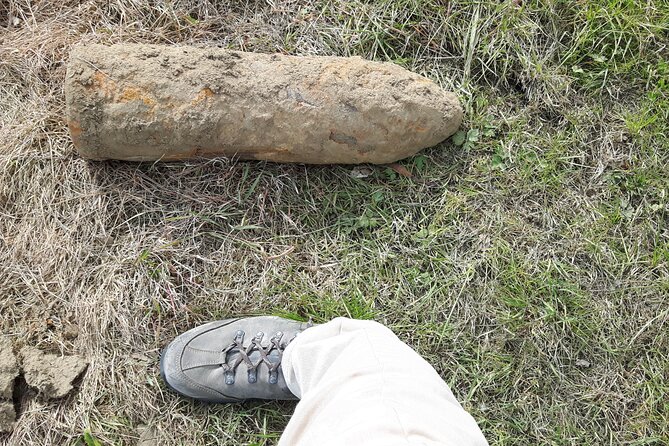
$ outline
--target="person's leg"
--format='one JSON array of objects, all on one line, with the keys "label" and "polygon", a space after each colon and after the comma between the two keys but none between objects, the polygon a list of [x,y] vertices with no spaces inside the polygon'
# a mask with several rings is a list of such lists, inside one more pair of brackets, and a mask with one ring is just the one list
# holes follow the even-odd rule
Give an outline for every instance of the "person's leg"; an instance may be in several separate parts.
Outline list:
[{"label": "person's leg", "polygon": [[161,375],[168,387],[182,395],[206,402],[228,403],[254,399],[301,399],[279,443],[283,446],[322,445],[455,445],[462,446],[487,444],[475,421],[458,403],[449,388],[430,365],[386,328],[375,322],[340,318],[315,327],[282,318],[266,316],[223,320],[199,326],[178,336],[162,352],[160,364]]},{"label": "person's leg", "polygon": [[282,363],[283,372],[288,388],[301,399],[279,442],[279,446],[322,445],[459,445],[487,445],[486,440],[473,418],[462,408],[447,385],[429,364],[385,327],[375,322],[340,318],[304,331],[286,348]]}]

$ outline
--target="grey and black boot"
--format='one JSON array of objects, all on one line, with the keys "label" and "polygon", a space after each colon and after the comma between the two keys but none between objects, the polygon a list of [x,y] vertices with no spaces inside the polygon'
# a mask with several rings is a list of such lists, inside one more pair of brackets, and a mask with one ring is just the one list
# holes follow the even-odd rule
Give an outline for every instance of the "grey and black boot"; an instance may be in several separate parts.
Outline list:
[{"label": "grey and black boot", "polygon": [[285,400],[297,399],[287,387],[281,367],[281,362],[284,349],[300,332],[308,328],[311,324],[270,316],[229,319],[209,323],[190,330],[178,336],[166,347],[161,356],[160,367],[161,375],[168,387],[182,395],[202,401],[216,403],[237,402],[250,399]]}]

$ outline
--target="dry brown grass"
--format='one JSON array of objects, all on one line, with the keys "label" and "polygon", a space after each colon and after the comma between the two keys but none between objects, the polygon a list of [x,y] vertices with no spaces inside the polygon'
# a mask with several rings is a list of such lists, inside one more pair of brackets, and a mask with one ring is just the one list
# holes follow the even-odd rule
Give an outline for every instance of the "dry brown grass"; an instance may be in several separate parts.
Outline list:
[{"label": "dry brown grass", "polygon": [[[50,351],[83,354],[92,362],[77,392],[59,403],[25,398],[16,432],[0,439],[4,444],[77,444],[87,428],[104,444],[136,444],[139,425],[155,426],[163,444],[272,444],[290,415],[290,404],[250,404],[239,407],[203,407],[166,393],[159,381],[156,367],[159,349],[179,332],[204,321],[236,314],[288,312],[321,320],[337,315],[375,318],[391,326],[439,369],[494,444],[667,444],[669,440],[667,298],[669,293],[667,85],[667,6],[662,2],[585,2],[581,5],[418,1],[154,1],[51,1],[0,0],[0,326],[3,336]],[[405,163],[418,177],[410,181],[380,167],[367,179],[353,180],[345,167],[286,166],[221,160],[154,165],[85,162],[75,155],[65,127],[62,84],[69,47],[80,42],[143,42],[226,46],[251,51],[350,55],[396,61],[460,93],[467,110],[466,127],[481,131],[478,139],[458,149],[449,143]]]}]

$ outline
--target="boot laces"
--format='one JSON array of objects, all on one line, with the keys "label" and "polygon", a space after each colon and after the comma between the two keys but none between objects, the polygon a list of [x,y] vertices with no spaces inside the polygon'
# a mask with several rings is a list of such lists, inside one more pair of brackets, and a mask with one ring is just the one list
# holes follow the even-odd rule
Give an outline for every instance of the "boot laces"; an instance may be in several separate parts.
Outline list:
[{"label": "boot laces", "polygon": [[[269,340],[269,344],[265,346],[261,344],[266,333],[260,332],[255,335],[247,346],[244,346],[245,331],[238,329],[232,342],[222,351],[225,355],[225,363],[221,364],[224,370],[224,380],[227,385],[231,385],[235,383],[235,376],[237,367],[244,363],[247,369],[249,383],[256,383],[258,378],[257,374],[258,368],[261,364],[265,364],[269,370],[269,376],[268,380],[270,384],[276,384],[278,381],[278,374],[284,350],[294,337],[286,342],[281,342],[285,334],[280,331],[276,332]],[[278,361],[272,362],[268,357],[275,349],[278,353]],[[249,358],[254,352],[258,352],[261,358],[254,362]]]}]

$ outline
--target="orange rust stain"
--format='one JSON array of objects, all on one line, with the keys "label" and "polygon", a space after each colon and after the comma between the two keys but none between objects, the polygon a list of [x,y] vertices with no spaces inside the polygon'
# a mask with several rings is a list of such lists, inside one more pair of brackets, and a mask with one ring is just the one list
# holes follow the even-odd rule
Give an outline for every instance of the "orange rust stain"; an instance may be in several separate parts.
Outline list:
[{"label": "orange rust stain", "polygon": [[204,88],[198,92],[197,96],[191,101],[191,105],[195,105],[201,102],[206,100],[206,99],[214,96],[215,94],[210,88],[206,87]]},{"label": "orange rust stain", "polygon": [[92,84],[86,87],[89,88],[93,88],[96,90],[101,91],[103,95],[110,98],[114,96],[116,89],[116,82],[111,79],[104,73],[100,71],[96,71],[92,77]]},{"label": "orange rust stain", "polygon": [[68,127],[71,135],[73,139],[77,138],[81,135],[82,131],[82,129],[79,122],[74,120],[70,120],[69,122],[68,120]]},{"label": "orange rust stain", "polygon": [[83,130],[81,127],[79,122],[75,120],[68,120],[67,124],[69,129],[72,141],[75,146],[79,146],[80,139],[81,133],[82,135]]},{"label": "orange rust stain", "polygon": [[103,72],[101,71],[96,71],[92,76],[92,83],[85,88],[93,89],[99,92],[106,98],[120,103],[124,103],[139,100],[149,107],[153,107],[156,105],[156,101],[142,89],[137,87],[125,87],[119,94],[119,87],[116,82]]},{"label": "orange rust stain", "polygon": [[107,77],[104,73],[100,71],[96,71],[93,75],[93,85],[97,87],[99,87],[106,84],[108,78]]},{"label": "orange rust stain", "polygon": [[156,104],[156,101],[143,92],[141,89],[133,87],[126,87],[121,93],[118,98],[118,102],[124,103],[133,101],[140,100],[147,106],[152,107]]}]

